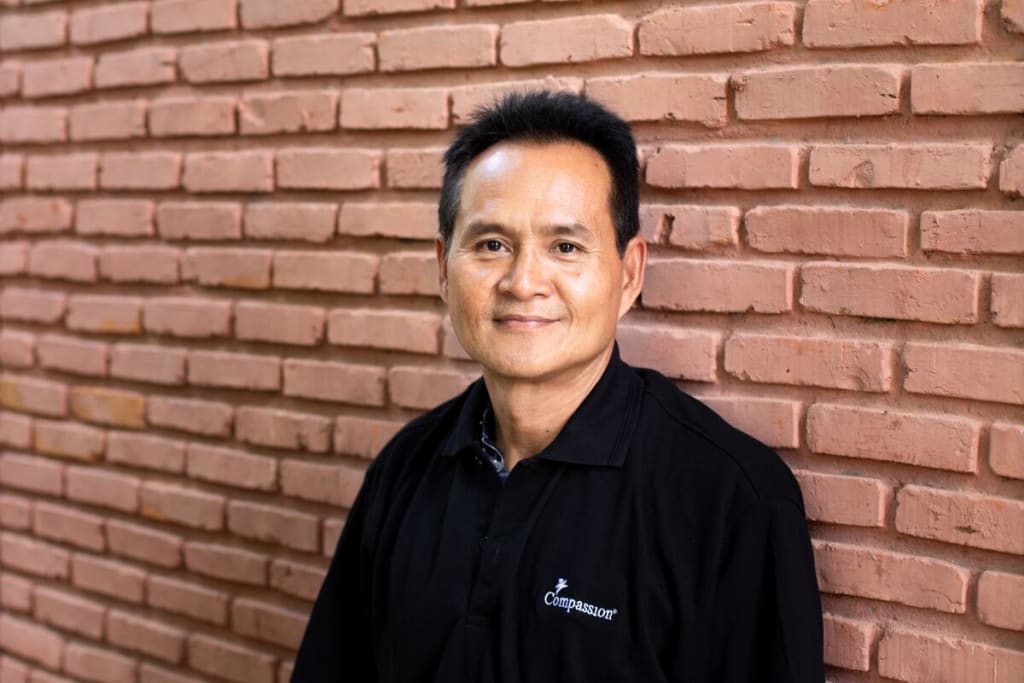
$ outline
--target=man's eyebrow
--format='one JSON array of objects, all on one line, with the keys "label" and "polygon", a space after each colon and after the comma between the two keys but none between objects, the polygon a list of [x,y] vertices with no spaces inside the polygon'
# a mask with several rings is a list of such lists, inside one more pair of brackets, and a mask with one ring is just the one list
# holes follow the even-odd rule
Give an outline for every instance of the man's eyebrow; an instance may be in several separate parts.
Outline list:
[{"label": "man's eyebrow", "polygon": [[508,228],[498,223],[487,221],[473,221],[467,225],[463,233],[463,239],[471,239],[486,233],[496,233],[505,235],[511,232]]},{"label": "man's eyebrow", "polygon": [[576,222],[563,224],[555,224],[549,227],[548,231],[558,235],[581,236],[591,237],[594,233],[586,225]]}]

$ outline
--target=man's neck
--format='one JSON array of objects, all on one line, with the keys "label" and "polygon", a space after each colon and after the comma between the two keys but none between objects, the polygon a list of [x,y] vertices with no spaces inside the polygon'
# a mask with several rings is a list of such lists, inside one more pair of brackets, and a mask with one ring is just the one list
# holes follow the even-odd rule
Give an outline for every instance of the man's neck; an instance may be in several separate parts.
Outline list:
[{"label": "man's neck", "polygon": [[506,468],[511,471],[518,462],[538,453],[552,443],[573,414],[600,379],[611,358],[613,348],[611,348],[581,369],[574,369],[563,377],[538,382],[490,376],[485,371],[484,376],[494,413],[496,430],[496,444],[504,459]]}]

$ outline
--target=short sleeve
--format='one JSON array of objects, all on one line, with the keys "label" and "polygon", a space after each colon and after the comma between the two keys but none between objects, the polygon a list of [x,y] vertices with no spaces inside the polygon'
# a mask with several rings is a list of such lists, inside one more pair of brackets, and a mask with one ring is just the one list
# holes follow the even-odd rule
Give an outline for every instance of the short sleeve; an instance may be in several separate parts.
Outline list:
[{"label": "short sleeve", "polygon": [[724,549],[714,606],[712,680],[721,683],[820,683],[824,680],[822,614],[810,539],[803,511],[797,503],[787,498],[776,498],[757,502],[738,519]]}]

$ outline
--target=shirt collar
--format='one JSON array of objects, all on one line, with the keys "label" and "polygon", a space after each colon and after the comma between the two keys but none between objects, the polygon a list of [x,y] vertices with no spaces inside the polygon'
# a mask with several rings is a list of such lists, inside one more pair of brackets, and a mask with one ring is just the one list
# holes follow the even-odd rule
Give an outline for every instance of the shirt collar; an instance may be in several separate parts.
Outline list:
[{"label": "shirt collar", "polygon": [[[538,454],[536,458],[578,465],[605,467],[621,467],[624,462],[629,442],[637,422],[642,384],[635,372],[620,359],[617,342],[607,367],[599,380],[551,444]],[[441,451],[443,456],[452,456],[469,449],[480,449],[480,417],[491,404],[482,377],[468,388],[457,419],[451,432]]]}]

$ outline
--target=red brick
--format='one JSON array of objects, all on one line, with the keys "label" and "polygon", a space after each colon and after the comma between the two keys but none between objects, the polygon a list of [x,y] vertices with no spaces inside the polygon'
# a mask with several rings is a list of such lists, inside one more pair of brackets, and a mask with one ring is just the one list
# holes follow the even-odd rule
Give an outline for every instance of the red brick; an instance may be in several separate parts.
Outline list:
[{"label": "red brick", "polygon": [[17,189],[22,187],[23,181],[23,176],[24,156],[19,154],[2,153],[0,156],[0,189]]},{"label": "red brick", "polygon": [[0,411],[0,443],[17,448],[27,449],[31,442],[31,435],[32,419],[26,416]]},{"label": "red brick", "polygon": [[185,565],[189,571],[198,574],[233,582],[259,586],[266,585],[266,577],[268,557],[236,548],[227,547],[214,543],[186,542],[184,547]]},{"label": "red brick", "polygon": [[366,309],[340,310],[332,311],[329,318],[328,341],[333,344],[348,346],[402,350],[417,353],[437,354],[439,350],[439,337],[441,318],[439,314],[402,311]]},{"label": "red brick", "polygon": [[284,395],[289,396],[369,406],[384,406],[386,402],[385,396],[386,370],[376,366],[294,359],[287,359],[284,364]]},{"label": "red brick", "polygon": [[223,496],[172,484],[151,481],[144,482],[140,490],[141,514],[145,517],[159,521],[166,521],[209,531],[223,530],[225,501]]},{"label": "red brick", "polygon": [[50,504],[43,501],[36,501],[33,507],[32,531],[36,536],[65,543],[97,552],[104,552],[105,542],[102,517],[68,507]]},{"label": "red brick", "polygon": [[964,254],[971,253],[994,254],[1024,254],[1024,214],[1018,211],[994,211],[968,209],[951,211],[924,211],[921,216],[921,250]]},{"label": "red brick", "polygon": [[246,289],[267,289],[270,285],[271,263],[272,252],[266,250],[211,247],[209,248],[192,248],[185,251],[182,263],[182,280],[196,280],[200,285]]},{"label": "red brick", "polygon": [[119,283],[126,282],[152,284],[175,284],[179,281],[178,266],[180,251],[176,248],[159,245],[140,245],[136,246],[124,246],[106,247],[100,252],[98,261],[100,273],[104,279]]},{"label": "red brick", "polygon": [[77,105],[70,108],[70,139],[79,141],[119,140],[146,137],[147,132],[146,125],[147,102],[143,100],[126,100]]},{"label": "red brick", "polygon": [[[96,200],[80,200],[76,208],[75,232],[85,235],[107,235],[125,237],[153,235],[153,202],[145,200],[100,199]],[[101,169],[105,167],[101,163]]]},{"label": "red brick", "polygon": [[227,403],[194,399],[159,396],[150,396],[148,402],[147,417],[149,424],[207,436],[230,437],[233,415],[233,407]]},{"label": "red brick", "polygon": [[876,257],[905,257],[907,252],[908,215],[906,211],[848,207],[784,206],[758,206],[746,212],[744,222],[748,245],[758,251],[773,253],[821,254],[839,256]]},{"label": "red brick", "polygon": [[119,654],[95,647],[87,646],[77,643],[69,643],[65,651],[64,664],[64,670],[68,673],[82,679],[99,683],[121,683],[134,680],[137,673],[138,663],[134,660]]},{"label": "red brick", "polygon": [[137,477],[110,471],[105,471],[94,467],[70,466],[66,473],[66,495],[71,500],[96,506],[105,507],[127,513],[137,512],[138,506],[140,481]]},{"label": "red brick", "polygon": [[352,416],[338,416],[334,436],[334,449],[337,453],[356,456],[366,459],[373,459],[383,447],[404,425],[400,422]]},{"label": "red brick", "polygon": [[490,105],[510,93],[537,90],[563,91],[578,94],[583,92],[584,80],[579,78],[548,76],[541,79],[524,80],[493,83],[482,83],[451,88],[453,121],[458,124],[466,124],[476,109],[483,105]]},{"label": "red brick", "polygon": [[389,187],[415,189],[440,189],[443,173],[442,157],[444,150],[440,148],[422,148],[420,149],[389,149],[386,153],[387,183]]},{"label": "red brick", "polygon": [[753,190],[760,189],[794,189],[798,188],[799,147],[786,145],[744,144],[712,144],[708,145],[674,145],[661,147],[647,162],[645,182],[656,187],[675,188],[729,188]]},{"label": "red brick", "polygon": [[269,192],[273,190],[274,181],[273,158],[271,152],[242,151],[240,152],[200,152],[187,154],[182,180],[184,188],[191,192],[246,192],[250,193]]},{"label": "red brick", "polygon": [[733,312],[781,313],[792,309],[793,283],[793,266],[787,264],[737,263],[733,260],[716,261],[675,259],[653,261],[648,264],[643,302],[645,308],[694,311]]},{"label": "red brick", "polygon": [[999,166],[999,190],[1010,196],[1017,196],[1024,195],[1024,144],[1016,146],[1008,153]]},{"label": "red brick", "polygon": [[59,322],[64,315],[67,297],[64,293],[40,290],[26,289],[8,286],[0,292],[0,311],[4,320],[10,320],[51,324]]},{"label": "red brick", "polygon": [[281,361],[279,357],[261,355],[208,351],[193,351],[189,359],[189,382],[195,385],[254,390],[277,391],[281,386]]},{"label": "red brick", "polygon": [[461,392],[477,377],[473,374],[461,371],[407,366],[397,366],[391,368],[388,374],[391,400],[399,406],[415,409],[425,409],[432,408]]},{"label": "red brick", "polygon": [[966,612],[966,594],[970,571],[964,567],[935,559],[848,544],[815,541],[815,560],[819,586],[823,592],[844,595],[850,595],[961,614]]},{"label": "red brick", "polygon": [[729,79],[727,75],[678,74],[646,73],[623,77],[612,77],[589,79],[586,84],[586,95],[605,104],[627,121],[685,121],[699,123],[708,127],[716,128],[725,126],[727,121],[727,91]]},{"label": "red brick", "polygon": [[183,615],[219,626],[227,625],[229,595],[222,592],[213,590],[191,583],[170,578],[150,575],[147,584],[147,602],[150,606],[170,612]]},{"label": "red brick", "polygon": [[[12,574],[0,574],[0,604],[5,609],[28,613],[32,608],[32,595],[34,588],[32,582]],[[293,589],[301,590],[301,577],[302,565],[296,565],[292,563],[281,564],[278,570],[278,578],[280,585],[275,587],[284,592],[290,592],[286,589]],[[284,561],[276,561],[275,566],[279,563]],[[272,573],[272,585],[274,585],[273,578]],[[289,594],[295,594],[294,590]]]},{"label": "red brick", "polygon": [[717,382],[717,354],[720,343],[720,336],[714,333],[683,329],[662,325],[640,325],[624,324],[619,326],[616,337],[621,347],[622,358],[628,363],[656,369],[669,377],[708,382]]},{"label": "red brick", "polygon": [[163,34],[184,33],[233,29],[237,27],[237,0],[154,0],[151,7],[150,21],[152,33]]},{"label": "red brick", "polygon": [[23,197],[21,198],[10,198],[0,201],[0,234],[11,232],[42,233],[65,232],[70,230],[72,218],[71,204],[62,199],[35,197]]},{"label": "red brick", "polygon": [[911,70],[911,107],[915,114],[978,114],[1015,113],[1024,111],[1024,65],[1011,63],[959,63],[955,64],[927,64],[914,66]]},{"label": "red brick", "polygon": [[320,22],[337,13],[339,9],[340,0],[307,0],[301,3],[291,3],[283,4],[275,0],[241,0],[240,13],[242,26],[247,29],[262,29]]},{"label": "red brick", "polygon": [[325,314],[323,308],[310,306],[256,302],[239,302],[235,307],[235,332],[237,339],[303,346],[317,346],[324,336]]},{"label": "red brick", "polygon": [[267,94],[259,94],[253,93],[245,95],[239,103],[238,115],[242,134],[249,135],[260,135],[298,132],[329,131],[336,128],[338,96],[335,92],[308,91]]},{"label": "red brick", "polygon": [[345,202],[341,208],[338,221],[338,232],[343,235],[395,237],[405,239],[432,240],[438,236],[438,220],[436,204],[407,202],[397,203],[367,203]]},{"label": "red brick", "polygon": [[897,494],[896,529],[902,533],[916,537],[933,539],[949,543],[1020,555],[1024,555],[1024,537],[1019,532],[1024,524],[1024,501],[991,496],[980,493],[943,490],[914,485],[906,485]]},{"label": "red brick", "polygon": [[448,128],[449,108],[447,90],[436,88],[379,88],[375,89],[349,88],[342,91],[340,107],[340,126],[346,129],[419,129],[442,130]]},{"label": "red brick", "polygon": [[181,566],[183,541],[179,536],[162,531],[158,531],[147,527],[118,520],[110,519],[106,525],[107,538],[111,554],[117,555],[171,569]]},{"label": "red brick", "polygon": [[110,372],[112,377],[134,381],[170,385],[184,384],[187,351],[183,349],[162,347],[145,344],[134,344],[118,343],[113,346],[111,355]]},{"label": "red brick", "polygon": [[231,314],[231,303],[227,301],[166,297],[162,298],[147,298],[143,312],[143,323],[147,332],[158,334],[167,334],[178,337],[199,338],[226,336],[230,335]]},{"label": "red brick", "polygon": [[642,55],[665,56],[765,51],[776,47],[794,45],[797,4],[785,2],[751,2],[740,4],[727,4],[692,7],[680,7],[658,10],[641,18],[638,30],[639,51]]},{"label": "red brick", "polygon": [[332,238],[335,232],[337,209],[337,205],[328,203],[306,203],[292,202],[288,203],[269,202],[265,203],[251,203],[246,206],[244,221],[245,237],[256,239],[300,240],[321,243]]},{"label": "red brick", "polygon": [[744,72],[732,78],[737,115],[740,119],[757,120],[876,116],[898,113],[900,106],[902,68],[895,65],[845,65],[786,67]]},{"label": "red brick", "polygon": [[136,334],[141,332],[140,318],[142,299],[135,297],[79,294],[75,294],[70,297],[66,324],[69,329],[80,331],[113,334]]},{"label": "red brick", "polygon": [[330,558],[337,545],[344,525],[344,520],[340,519],[325,519],[323,525],[323,540],[322,547],[324,548],[323,555]]},{"label": "red brick", "polygon": [[801,404],[795,401],[749,398],[751,397],[728,397],[705,395],[699,395],[699,399],[729,423],[773,448],[798,448],[800,441],[799,429]]},{"label": "red brick", "polygon": [[455,9],[455,0],[347,0],[344,4],[344,12],[346,16],[362,16],[382,14],[414,12],[422,12],[439,9]]},{"label": "red brick", "polygon": [[184,657],[186,636],[186,632],[149,619],[118,610],[110,610],[106,617],[107,640],[113,645],[175,664],[180,663]]},{"label": "red brick", "polygon": [[[43,454],[88,461],[99,460],[105,448],[105,433],[101,430],[75,423],[44,420],[35,420],[33,432],[33,450]],[[77,387],[71,390],[77,391]]]},{"label": "red brick", "polygon": [[257,601],[243,598],[234,601],[232,605],[232,620],[233,630],[240,635],[274,644],[294,650],[299,648],[308,619],[308,615]]},{"label": "red brick", "polygon": [[343,33],[345,34],[299,36],[278,38],[273,41],[272,68],[274,76],[309,76],[348,75],[373,71],[375,64],[374,49],[375,37],[374,33]]},{"label": "red brick", "polygon": [[824,659],[826,665],[859,671],[869,671],[871,663],[871,648],[876,629],[872,623],[858,620],[850,619],[826,613],[823,615]]},{"label": "red brick", "polygon": [[430,296],[438,296],[438,273],[435,254],[431,252],[398,252],[384,255],[380,263],[380,289],[383,294],[414,294]]},{"label": "red brick", "polygon": [[125,2],[110,6],[72,11],[70,18],[70,43],[77,45],[89,45],[138,37],[147,34],[149,3],[144,2]]},{"label": "red brick", "polygon": [[90,387],[76,386],[71,388],[70,403],[71,413],[76,417],[85,421],[108,425],[142,429],[144,425],[144,411],[145,397],[138,393],[100,387]]},{"label": "red brick", "polygon": [[990,435],[989,463],[992,470],[1000,476],[1020,479],[1024,479],[1024,426],[1005,423],[994,423]]},{"label": "red brick", "polygon": [[809,178],[812,185],[823,187],[858,188],[893,188],[917,190],[950,190],[985,189],[991,172],[992,150],[991,145],[973,144],[903,144],[892,143],[872,145],[821,145],[811,148]]},{"label": "red brick", "polygon": [[100,162],[100,185],[103,189],[126,190],[169,190],[178,188],[181,174],[181,154],[174,152],[161,152],[113,152],[102,154]]},{"label": "red brick", "polygon": [[977,420],[939,415],[895,411],[887,409],[816,403],[809,408],[807,416],[808,446],[813,452],[892,462],[963,472],[976,473],[981,423]]},{"label": "red brick", "polygon": [[305,289],[318,291],[373,294],[379,261],[376,255],[345,252],[279,251],[274,254],[274,287],[285,289]]},{"label": "red brick", "polygon": [[940,634],[912,631],[899,627],[888,627],[878,646],[878,671],[883,677],[913,683],[930,683],[937,681],[1011,683],[1024,677],[1024,653]]},{"label": "red brick", "polygon": [[1001,10],[1001,16],[1004,28],[1008,31],[1018,33],[1024,33],[1024,1],[1020,0],[1003,0],[1000,4]]},{"label": "red brick", "polygon": [[975,0],[952,0],[943,3],[941,11],[929,0],[911,0],[903,2],[880,4],[867,0],[809,0],[805,8],[802,35],[804,44],[810,47],[851,47],[893,45],[943,45],[981,43],[983,1]]},{"label": "red brick", "polygon": [[34,591],[34,608],[33,615],[36,621],[96,640],[102,639],[106,609],[102,604],[95,601],[82,598],[70,593],[54,590],[40,586]]},{"label": "red brick", "polygon": [[274,683],[276,658],[263,652],[202,635],[194,634],[189,636],[188,645],[188,665],[195,670],[237,683]]},{"label": "red brick", "polygon": [[147,663],[142,663],[140,668],[139,677],[139,683],[202,683],[199,679],[188,676],[181,675],[152,665]]},{"label": "red brick", "polygon": [[825,338],[803,338],[749,334],[736,334],[726,341],[724,367],[728,373],[744,381],[802,386],[813,386],[867,392],[886,392],[892,387],[893,345],[889,343],[864,340]]},{"label": "red brick", "polygon": [[32,503],[29,499],[0,493],[0,527],[5,527],[10,529],[27,530],[31,527],[31,511]]},{"label": "red brick", "polygon": [[892,492],[887,484],[877,479],[801,471],[795,471],[802,493],[808,520],[836,524],[870,527],[881,527],[885,525],[886,507]]},{"label": "red brick", "polygon": [[1024,351],[988,347],[970,344],[955,344],[951,345],[911,342],[904,347],[903,358],[907,372],[904,382],[904,388],[911,393],[938,395],[1024,405]]},{"label": "red brick", "polygon": [[235,117],[236,99],[232,97],[205,96],[200,98],[162,98],[151,101],[148,120],[150,134],[154,137],[232,135],[236,130]]},{"label": "red brick", "polygon": [[50,59],[27,63],[22,68],[22,97],[28,98],[75,94],[88,91],[92,88],[93,59],[89,57],[70,57],[72,58]]},{"label": "red brick", "polygon": [[0,480],[5,486],[58,497],[62,495],[63,489],[64,465],[56,462],[49,458],[30,455],[21,455],[13,453],[1,453],[0,458]]},{"label": "red brick", "polygon": [[26,188],[38,190],[92,190],[96,188],[96,178],[98,158],[94,152],[60,155],[32,156],[27,158],[26,167]]},{"label": "red brick", "polygon": [[493,66],[497,63],[496,43],[499,28],[495,25],[479,25],[437,26],[382,31],[379,35],[377,48],[380,62],[380,70],[385,72],[451,68],[469,68]]},{"label": "red brick", "polygon": [[0,97],[4,97],[17,95],[20,89],[21,73],[21,63],[11,61],[0,64]]},{"label": "red brick", "polygon": [[30,243],[22,240],[17,241],[6,239],[0,243],[0,275],[14,275],[24,273],[27,265]]},{"label": "red brick", "polygon": [[276,559],[271,562],[269,577],[271,587],[283,593],[311,602],[316,598],[326,574],[326,570],[282,559]]},{"label": "red brick", "polygon": [[64,640],[57,632],[31,622],[5,614],[0,614],[0,630],[3,634],[3,644],[5,653],[15,655],[58,671],[62,663],[64,648]]},{"label": "red brick", "polygon": [[802,282],[800,304],[806,309],[825,313],[949,324],[975,323],[978,319],[978,298],[981,279],[977,272],[944,268],[914,268],[885,264],[860,265],[819,262],[803,264],[801,271]]},{"label": "red brick", "polygon": [[176,53],[174,49],[163,47],[147,47],[128,51],[103,53],[98,58],[94,76],[96,88],[111,88],[135,86],[157,85],[174,82],[176,77]]},{"label": "red brick", "polygon": [[270,491],[275,488],[277,480],[277,462],[274,458],[249,454],[239,450],[205,445],[198,443],[189,443],[185,462],[188,476],[197,479],[247,489]]},{"label": "red brick", "polygon": [[30,683],[73,683],[70,679],[52,674],[47,672],[42,669],[36,669],[31,672],[31,679]]},{"label": "red brick", "polygon": [[315,552],[319,551],[319,520],[316,516],[280,507],[240,501],[231,501],[228,506],[228,527],[231,532],[243,537],[255,539],[262,542],[276,544],[302,551]]},{"label": "red brick", "polygon": [[978,580],[978,615],[982,622],[1000,628],[1020,631],[1024,631],[1024,615],[1014,606],[1019,606],[1024,598],[1024,576],[1020,575],[994,571],[985,571]]},{"label": "red brick", "polygon": [[0,50],[5,51],[24,50],[59,46],[65,44],[67,31],[67,14],[63,11],[51,11],[47,12],[16,14],[12,12],[0,19]]},{"label": "red brick", "polygon": [[239,441],[259,446],[324,453],[330,450],[332,422],[326,417],[251,406],[240,406],[237,410],[237,437]]},{"label": "red brick", "polygon": [[378,150],[362,149],[283,149],[276,154],[276,185],[282,189],[335,190],[350,190],[373,189],[380,187],[380,174],[381,154]]},{"label": "red brick", "polygon": [[67,139],[67,110],[60,107],[41,107],[9,106],[0,112],[0,141],[11,143],[34,143],[61,142]]},{"label": "red brick", "polygon": [[[336,464],[324,464],[293,460],[285,460],[282,464],[282,492],[286,495],[315,502],[324,503],[334,506],[351,507],[365,474],[354,468]],[[282,538],[281,542],[285,545],[292,545],[287,538]],[[312,528],[314,536],[318,534],[317,527],[313,523]],[[314,548],[305,548],[315,550],[316,541],[312,541]]]},{"label": "red brick", "polygon": [[51,544],[4,532],[0,537],[0,555],[3,559],[3,567],[42,577],[66,581],[69,575],[69,565],[70,555],[67,550]]},{"label": "red brick", "polygon": [[500,57],[503,65],[513,67],[543,64],[574,63],[630,57],[634,54],[633,35],[633,24],[622,17],[610,14],[603,14],[547,20],[515,22],[503,25],[500,42]]},{"label": "red brick", "polygon": [[35,336],[31,333],[12,330],[0,330],[0,362],[9,367],[30,367],[34,364],[35,356]]},{"label": "red brick", "polygon": [[63,384],[51,381],[18,376],[5,373],[0,376],[0,404],[7,408],[18,411],[60,417],[67,415],[67,387]]},{"label": "red brick", "polygon": [[193,45],[182,48],[179,60],[179,67],[185,80],[192,83],[203,83],[260,80],[268,77],[268,47],[266,42],[261,40],[244,40],[240,41]]}]

